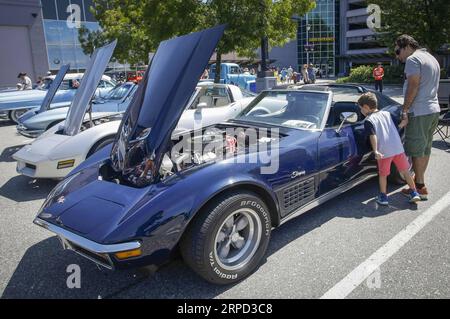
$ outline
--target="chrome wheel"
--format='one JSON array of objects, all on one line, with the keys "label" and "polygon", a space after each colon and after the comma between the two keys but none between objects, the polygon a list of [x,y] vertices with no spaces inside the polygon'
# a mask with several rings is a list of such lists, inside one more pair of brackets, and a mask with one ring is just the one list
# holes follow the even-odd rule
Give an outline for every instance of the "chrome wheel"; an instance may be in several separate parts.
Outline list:
[{"label": "chrome wheel", "polygon": [[246,266],[255,254],[259,246],[262,232],[262,225],[257,213],[253,210],[248,208],[244,208],[235,211],[227,217],[220,227],[218,233],[216,234],[214,252],[216,259],[221,267],[227,270],[235,270]]},{"label": "chrome wheel", "polygon": [[16,123],[18,123],[18,119],[29,110],[25,109],[19,109],[21,110],[16,110],[10,111],[10,119]]}]

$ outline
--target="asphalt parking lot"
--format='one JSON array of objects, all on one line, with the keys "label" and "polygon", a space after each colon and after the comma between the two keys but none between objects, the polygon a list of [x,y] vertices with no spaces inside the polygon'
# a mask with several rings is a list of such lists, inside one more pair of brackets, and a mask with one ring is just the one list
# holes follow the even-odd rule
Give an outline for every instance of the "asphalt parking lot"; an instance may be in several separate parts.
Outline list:
[{"label": "asphalt parking lot", "polygon": [[[252,276],[233,286],[219,287],[206,283],[186,267],[181,260],[175,260],[154,273],[145,269],[130,271],[112,272],[98,269],[94,264],[69,251],[63,251],[56,237],[32,223],[38,209],[56,182],[49,180],[34,180],[17,175],[11,154],[30,141],[16,134],[14,125],[7,121],[0,121],[0,295],[5,298],[320,298],[334,287],[348,298],[450,298],[450,169],[450,150],[437,137],[433,145],[432,156],[427,176],[427,185],[431,194],[430,199],[415,206],[410,205],[400,193],[401,187],[391,187],[391,206],[378,208],[373,198],[377,192],[377,180],[371,180],[274,230],[264,263]],[[376,265],[383,261],[373,275],[348,289],[351,279],[359,275],[358,266],[367,261]],[[76,264],[81,267],[81,288],[67,289],[67,265]],[[411,236],[410,226],[422,225],[411,238],[404,236],[390,246],[385,245],[407,228],[405,232]],[[385,259],[369,258],[377,251],[384,255]]]}]

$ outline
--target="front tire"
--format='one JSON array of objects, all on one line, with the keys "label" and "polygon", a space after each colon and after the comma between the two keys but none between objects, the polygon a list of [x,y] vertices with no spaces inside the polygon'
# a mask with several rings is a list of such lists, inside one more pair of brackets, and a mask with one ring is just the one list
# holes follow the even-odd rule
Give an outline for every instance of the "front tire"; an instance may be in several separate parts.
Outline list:
[{"label": "front tire", "polygon": [[29,110],[25,109],[20,109],[18,110],[13,110],[9,111],[8,115],[10,120],[14,122],[14,123],[18,123],[18,119]]},{"label": "front tire", "polygon": [[189,226],[180,243],[180,249],[184,260],[190,268],[206,280],[215,284],[231,284],[241,280],[250,274],[257,268],[265,254],[270,239],[271,229],[271,223],[270,214],[265,203],[254,193],[246,192],[232,193],[220,197],[215,200],[196,216]]}]

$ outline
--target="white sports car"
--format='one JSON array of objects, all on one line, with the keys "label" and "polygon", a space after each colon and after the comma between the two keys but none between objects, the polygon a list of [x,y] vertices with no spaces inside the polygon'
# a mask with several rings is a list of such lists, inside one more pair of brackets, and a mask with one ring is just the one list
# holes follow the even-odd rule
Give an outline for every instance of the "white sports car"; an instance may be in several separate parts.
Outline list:
[{"label": "white sports car", "polygon": [[[17,172],[24,175],[35,178],[62,178],[87,158],[98,150],[113,142],[121,122],[122,113],[88,113],[89,100],[85,100],[81,103],[76,103],[80,100],[75,97],[65,121],[52,127],[30,144],[25,146],[12,156],[17,162]],[[178,124],[177,132],[191,129],[200,125],[206,126],[227,120],[236,116],[252,101],[255,95],[250,92],[244,91],[235,85],[217,84],[209,82],[200,83],[187,105],[188,105]],[[80,88],[80,95],[87,96],[92,96],[89,86],[85,88],[87,92],[82,93]],[[102,74],[104,70],[98,67],[99,63],[95,62],[97,73]],[[98,57],[94,56],[93,60]]]}]

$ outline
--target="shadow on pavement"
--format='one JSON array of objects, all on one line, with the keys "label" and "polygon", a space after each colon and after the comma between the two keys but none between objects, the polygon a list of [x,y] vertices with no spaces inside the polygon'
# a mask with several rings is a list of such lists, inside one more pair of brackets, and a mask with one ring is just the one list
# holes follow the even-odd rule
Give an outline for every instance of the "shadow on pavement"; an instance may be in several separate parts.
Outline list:
[{"label": "shadow on pavement", "polygon": [[11,126],[15,125],[17,124],[13,122],[8,119],[0,119],[0,127]]},{"label": "shadow on pavement", "polygon": [[[142,269],[112,272],[108,270],[100,270],[91,262],[71,251],[63,251],[59,240],[54,236],[38,243],[27,250],[21,260],[9,281],[1,298],[84,298],[95,299],[120,298],[122,294],[130,290],[135,293],[134,298],[178,298],[212,298],[230,287],[217,287],[203,281],[187,268],[180,260],[176,260],[154,274]],[[68,289],[67,280],[70,274],[66,270],[71,263],[79,266],[81,271],[80,283],[82,288]],[[140,286],[145,280],[145,285]]]},{"label": "shadow on pavement", "polygon": [[[360,219],[365,218],[375,218],[389,214],[401,210],[405,210],[418,211],[418,206],[407,202],[407,198],[399,193],[396,193],[389,197],[390,206],[381,206],[376,203],[375,198],[378,191],[378,183],[376,179],[371,180],[358,186],[359,195],[355,197],[355,191],[351,190],[313,209],[298,217],[291,220],[277,229],[274,230],[268,250],[269,255],[274,253],[291,242],[321,226],[336,217]],[[390,187],[391,192],[400,187]]]},{"label": "shadow on pavement", "polygon": [[0,196],[7,198],[16,202],[24,202],[36,200],[45,198],[48,194],[56,185],[59,181],[47,179],[32,179],[23,175],[19,175],[12,178],[5,183],[0,189]]},{"label": "shadow on pavement", "polygon": [[22,145],[18,145],[5,148],[0,155],[0,162],[15,162],[15,161],[12,157],[12,155],[21,149],[25,144],[20,144]]},{"label": "shadow on pavement", "polygon": [[[113,292],[123,286],[128,286],[143,279],[132,272],[120,272],[100,271],[94,264],[70,251],[63,251],[59,240],[55,237],[51,237],[38,243],[30,248],[26,251],[3,293],[2,298],[91,298],[96,299],[112,293]],[[71,273],[66,272],[67,268],[71,264],[80,265],[81,273],[80,281],[81,285],[80,289],[69,289],[67,286],[67,278]]]},{"label": "shadow on pavement", "polygon": [[448,144],[442,140],[434,140],[432,146],[435,148],[446,151],[446,152],[450,152],[450,138],[448,141],[449,144]]},{"label": "shadow on pavement", "polygon": [[[156,298],[213,298],[232,288],[235,285],[223,286],[215,286],[204,281],[192,271],[178,258],[161,268],[155,273],[147,273],[144,269],[112,272],[104,270],[100,270],[92,263],[70,251],[63,251],[59,242],[55,236],[35,244],[27,250],[8,283],[2,297],[7,298],[100,298]],[[291,242],[312,231],[336,217],[353,218],[374,218],[388,214],[398,210],[414,210],[418,207],[407,203],[406,198],[397,193],[390,197],[391,206],[385,207],[377,207],[375,202],[371,200],[377,192],[377,180],[372,180],[359,186],[357,195],[350,191],[290,221],[273,231],[266,258],[275,253]],[[68,289],[66,285],[68,274],[65,270],[69,264],[78,264],[81,268],[81,289]]]}]

